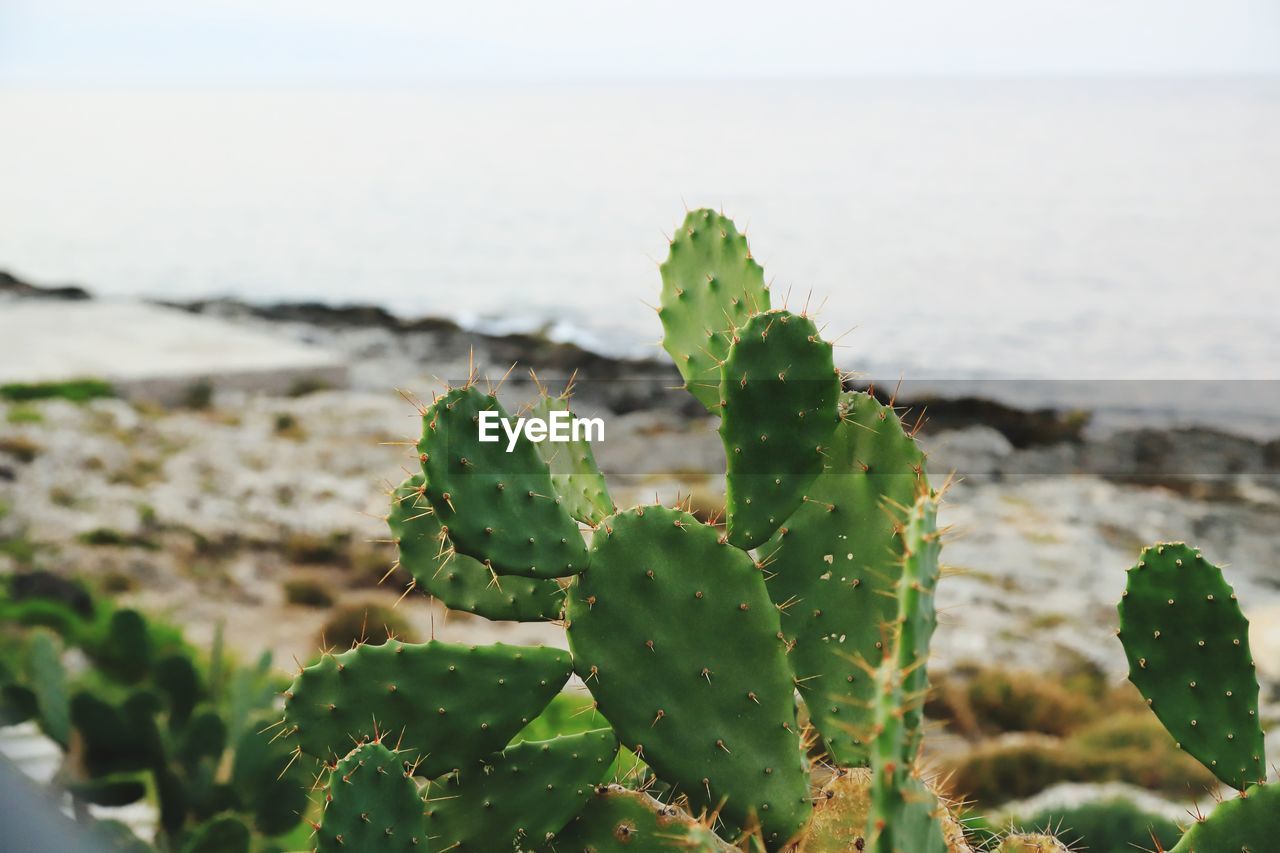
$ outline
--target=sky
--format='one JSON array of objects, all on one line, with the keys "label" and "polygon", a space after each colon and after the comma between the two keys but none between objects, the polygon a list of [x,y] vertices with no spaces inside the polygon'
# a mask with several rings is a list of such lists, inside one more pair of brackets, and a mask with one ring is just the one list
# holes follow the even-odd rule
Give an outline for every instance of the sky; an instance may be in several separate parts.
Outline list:
[{"label": "sky", "polygon": [[471,2],[414,0],[0,0],[0,85],[38,85],[405,84],[446,80],[521,80],[558,79],[596,81],[869,76],[1070,75],[1181,75],[1280,74],[1280,3],[1275,0],[1104,0],[776,0],[475,0]]}]

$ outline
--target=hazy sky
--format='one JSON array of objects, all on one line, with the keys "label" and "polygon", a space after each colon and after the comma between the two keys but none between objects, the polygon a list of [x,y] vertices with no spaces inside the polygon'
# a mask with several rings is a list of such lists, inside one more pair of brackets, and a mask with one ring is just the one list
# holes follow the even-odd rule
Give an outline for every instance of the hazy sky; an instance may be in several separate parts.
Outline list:
[{"label": "hazy sky", "polygon": [[435,0],[198,0],[3,0],[0,4],[0,83],[108,84],[331,83],[389,83],[447,79],[567,78],[613,80],[697,77],[988,74],[1280,74],[1280,3],[1276,0],[810,0],[643,0],[492,0],[442,3]]}]

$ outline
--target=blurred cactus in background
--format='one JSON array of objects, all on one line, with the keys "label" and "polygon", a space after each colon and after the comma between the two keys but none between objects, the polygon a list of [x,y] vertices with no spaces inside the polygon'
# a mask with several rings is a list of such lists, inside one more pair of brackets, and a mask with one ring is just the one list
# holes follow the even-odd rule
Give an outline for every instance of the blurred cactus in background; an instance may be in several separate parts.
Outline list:
[{"label": "blurred cactus in background", "polygon": [[284,836],[299,826],[307,806],[308,773],[291,759],[290,749],[258,734],[271,720],[271,705],[279,684],[266,657],[254,667],[237,666],[220,652],[210,659],[196,654],[175,630],[127,609],[115,609],[66,581],[47,575],[37,584],[29,573],[21,586],[12,582],[0,591],[0,629],[5,649],[19,649],[17,662],[0,659],[0,719],[7,725],[31,720],[66,752],[52,783],[69,797],[74,813],[88,821],[90,806],[124,806],[153,795],[159,811],[158,847],[168,850],[249,851],[252,839],[267,840]]}]

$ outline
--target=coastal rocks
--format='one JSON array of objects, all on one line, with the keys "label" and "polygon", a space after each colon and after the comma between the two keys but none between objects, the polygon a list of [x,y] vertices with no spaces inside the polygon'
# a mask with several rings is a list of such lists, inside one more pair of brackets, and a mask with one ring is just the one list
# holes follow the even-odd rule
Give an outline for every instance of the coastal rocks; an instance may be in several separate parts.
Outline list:
[{"label": "coastal rocks", "polygon": [[572,342],[554,339],[550,331],[495,333],[468,329],[449,319],[430,317],[403,320],[374,305],[330,306],[313,303],[253,305],[231,300],[204,300],[166,305],[194,313],[260,324],[335,351],[346,352],[351,359],[351,387],[375,390],[405,386],[406,376],[418,372],[452,382],[464,382],[473,369],[478,376],[502,377],[513,364],[519,364],[517,380],[532,370],[554,387],[575,378],[575,402],[595,405],[617,414],[659,410],[682,416],[700,415],[703,410],[680,389],[680,376],[667,361],[600,354]]},{"label": "coastal rocks", "polygon": [[89,292],[81,287],[70,285],[48,287],[35,285],[21,279],[4,270],[0,270],[0,298],[47,299],[52,300],[83,301],[91,298]]}]

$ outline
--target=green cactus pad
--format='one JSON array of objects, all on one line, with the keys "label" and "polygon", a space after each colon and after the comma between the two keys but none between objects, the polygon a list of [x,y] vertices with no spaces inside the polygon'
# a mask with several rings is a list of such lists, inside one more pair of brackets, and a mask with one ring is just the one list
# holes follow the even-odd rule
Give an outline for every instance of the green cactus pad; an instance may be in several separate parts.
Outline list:
[{"label": "green cactus pad", "polygon": [[923,730],[923,707],[929,687],[926,665],[932,636],[937,624],[935,596],[940,570],[941,540],[937,530],[937,499],[930,495],[922,495],[908,513],[902,536],[904,547],[903,572],[898,584],[898,604],[896,653],[903,679],[903,702],[904,750],[902,761],[912,764],[915,760]]},{"label": "green cactus pad", "polygon": [[235,751],[230,780],[246,810],[252,814],[254,825],[264,835],[278,835],[289,831],[299,823],[307,810],[308,799],[306,793],[312,777],[307,759],[291,754],[291,746],[284,738],[272,740],[276,730],[267,719],[256,717],[239,738]]},{"label": "green cactus pad", "polygon": [[420,589],[437,598],[451,609],[472,613],[489,619],[524,622],[556,620],[561,616],[564,596],[560,585],[554,579],[538,579],[509,576],[497,578],[483,564],[464,554],[451,552],[451,545],[445,541],[441,527],[425,495],[425,478],[418,474],[407,479],[395,492],[388,518],[388,526],[398,546],[401,566],[411,573]]},{"label": "green cactus pad", "polygon": [[592,567],[569,592],[568,634],[576,669],[623,741],[668,782],[676,783],[697,807],[722,808],[723,817],[744,826],[758,819],[768,844],[775,847],[798,831],[810,813],[806,762],[801,754],[792,682],[779,629],[777,610],[768,598],[762,574],[749,556],[686,513],[651,505],[624,511],[602,522],[594,535]]},{"label": "green cactus pad", "polygon": [[[535,445],[548,464],[556,492],[571,515],[579,521],[594,526],[616,510],[608,491],[606,482],[596,462],[590,442],[580,437],[566,442],[544,441]],[[531,413],[550,422],[553,412],[571,412],[567,395],[552,396],[544,392]]]},{"label": "green cactus pad", "polygon": [[789,658],[813,722],[836,763],[847,766],[866,763],[874,688],[870,671],[880,663],[885,626],[897,617],[896,591],[903,551],[899,520],[891,505],[910,506],[924,485],[923,454],[904,430],[897,414],[865,393],[845,394],[841,402],[842,419],[827,449],[828,468],[807,490],[808,498],[759,553],[769,575],[768,591],[781,608],[782,632],[793,645]]},{"label": "green cactus pad", "polygon": [[61,662],[61,644],[57,636],[47,630],[34,631],[27,642],[25,666],[28,683],[35,699],[41,729],[49,737],[65,747],[69,744],[71,728],[70,703],[66,672]]},{"label": "green cactus pad", "polygon": [[659,315],[664,328],[663,347],[671,355],[689,390],[713,413],[720,412],[719,367],[729,349],[730,333],[752,314],[770,309],[769,294],[760,265],[753,260],[745,236],[739,234],[732,220],[707,208],[689,212],[670,243],[668,259],[659,266],[663,282]]},{"label": "green cactus pad", "polygon": [[967,848],[957,846],[955,842],[962,839],[963,832],[945,806],[926,786],[913,776],[905,776],[891,810],[885,811],[878,809],[874,787],[865,849],[871,853],[946,853]]},{"label": "green cactus pad", "polygon": [[232,816],[222,816],[209,821],[198,828],[181,848],[181,853],[249,853],[251,841],[250,831],[239,818]]},{"label": "green cactus pad", "polygon": [[151,638],[146,621],[136,610],[122,609],[114,612],[110,618],[104,638],[89,651],[101,668],[122,681],[137,682],[146,676],[150,670],[153,652]]},{"label": "green cactus pad", "polygon": [[427,497],[457,550],[473,557],[498,573],[543,578],[568,576],[587,569],[587,551],[577,524],[555,492],[548,467],[535,445],[522,436],[509,454],[503,428],[495,427],[501,439],[492,443],[479,441],[480,412],[491,411],[506,419],[507,414],[495,398],[472,386],[454,389],[436,400],[423,417],[423,434],[418,446],[422,468],[427,480]]},{"label": "green cactus pad", "polygon": [[664,804],[645,793],[613,785],[598,787],[587,805],[556,838],[553,845],[557,853],[654,853],[679,850],[688,853],[730,853],[737,850],[720,839],[709,829],[675,806]]},{"label": "green cactus pad", "polygon": [[1264,740],[1258,717],[1258,685],[1248,637],[1248,623],[1220,569],[1206,561],[1199,551],[1182,544],[1163,544],[1144,549],[1136,566],[1129,569],[1126,590],[1119,605],[1120,635],[1130,664],[1130,679],[1180,746],[1227,784],[1239,790],[1265,778]]},{"label": "green cactus pad", "polygon": [[226,724],[215,710],[205,709],[195,714],[184,728],[175,745],[174,755],[187,766],[194,767],[203,760],[208,760],[216,764],[220,759],[226,745],[227,735]]},{"label": "green cactus pad", "polygon": [[157,661],[153,675],[156,685],[164,694],[169,706],[169,723],[172,728],[179,728],[187,722],[201,695],[200,679],[190,658],[182,654],[171,654]]},{"label": "green cactus pad", "polygon": [[604,778],[618,750],[618,742],[611,730],[605,729],[539,741],[527,741],[511,747],[429,785],[426,794],[426,826],[432,849],[468,851],[528,850],[539,849],[583,808],[594,791],[594,786]]},{"label": "green cactus pad", "polygon": [[[866,849],[875,853],[946,853],[954,840],[961,839],[963,834],[947,808],[916,774],[913,750],[913,735],[904,712],[909,706],[905,690],[911,673],[899,664],[908,654],[899,654],[896,645],[902,642],[903,632],[900,622],[889,635],[889,645],[875,674],[874,719],[870,748],[871,782]],[[923,505],[932,504],[929,498],[921,498]]]},{"label": "green cactus pad", "polygon": [[157,751],[161,743],[154,717],[157,700],[152,694],[140,691],[132,694],[118,707],[87,691],[80,691],[72,695],[70,702],[70,719],[82,738],[84,764],[89,773],[96,776],[144,770],[163,760],[163,752]]},{"label": "green cactus pad", "polygon": [[867,833],[868,849],[876,853],[898,853],[908,798],[911,767],[902,763],[901,758],[906,750],[906,731],[901,712],[903,704],[903,675],[898,663],[896,652],[891,646],[886,651],[880,665],[875,672],[875,695],[873,701],[873,726],[869,752],[871,761],[871,786]]},{"label": "green cactus pad", "polygon": [[1171,853],[1259,853],[1275,849],[1276,841],[1280,836],[1280,784],[1250,786],[1239,796],[1231,797],[1218,804],[1208,816],[1191,825]]},{"label": "green cactus pad", "polygon": [[832,346],[821,339],[813,321],[786,311],[773,311],[755,315],[733,333],[733,341],[721,370],[722,421],[719,429],[727,458],[726,499],[729,539],[737,548],[752,549],[764,543],[800,505],[807,489],[824,468],[832,435],[837,426],[841,383],[833,361]]},{"label": "green cactus pad", "polygon": [[359,745],[339,762],[330,775],[326,790],[324,815],[315,836],[317,853],[348,853],[352,851],[416,852],[431,849],[426,842],[423,813],[424,806],[408,768],[412,763],[405,755],[393,752],[377,741]]},{"label": "green cactus pad", "polygon": [[305,753],[329,762],[351,744],[378,738],[380,732],[395,740],[420,767],[420,774],[435,778],[498,750],[545,707],[566,682],[572,669],[568,653],[549,648],[504,645],[466,646],[433,641],[423,644],[406,644],[392,640],[381,646],[364,645],[337,655],[328,655],[299,674],[286,694],[286,729]]}]

